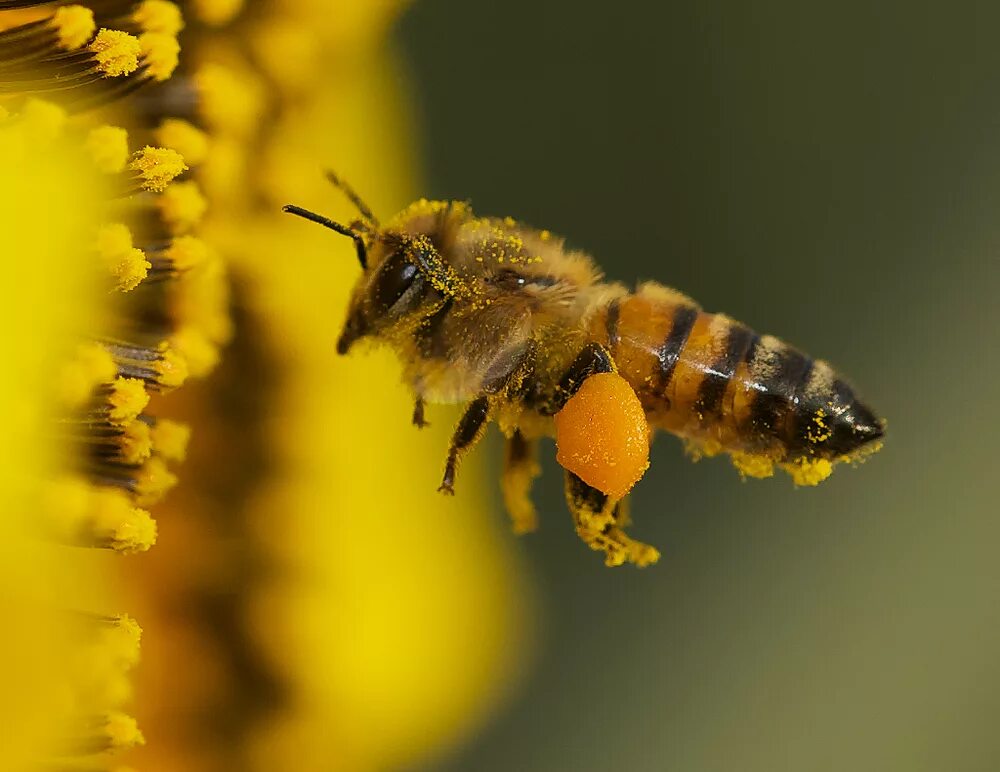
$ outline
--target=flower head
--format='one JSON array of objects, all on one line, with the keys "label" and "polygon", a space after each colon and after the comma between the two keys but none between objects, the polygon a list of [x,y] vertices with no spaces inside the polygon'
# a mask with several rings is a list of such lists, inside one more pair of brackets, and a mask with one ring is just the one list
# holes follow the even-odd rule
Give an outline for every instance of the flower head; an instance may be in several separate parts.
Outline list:
[{"label": "flower head", "polygon": [[[104,108],[131,91],[170,76],[176,61],[180,11],[170,3],[142,3],[129,14],[130,4],[101,3],[0,12],[0,163],[19,172],[0,185],[0,243],[9,259],[1,323],[5,355],[18,379],[1,387],[19,415],[8,446],[18,451],[3,459],[5,500],[4,535],[42,580],[34,586],[18,583],[14,601],[41,636],[60,628],[58,655],[26,636],[7,638],[16,655],[4,660],[31,664],[33,648],[62,663],[51,678],[36,678],[46,708],[29,712],[36,726],[23,734],[24,748],[5,749],[5,765],[106,766],[114,752],[143,743],[143,736],[128,708],[132,695],[128,674],[138,660],[139,626],[129,614],[106,614],[105,607],[122,602],[88,566],[87,552],[112,556],[147,552],[156,542],[158,528],[149,509],[178,481],[170,465],[184,458],[187,428],[146,413],[155,395],[181,386],[191,369],[172,336],[199,334],[201,348],[217,349],[225,340],[226,326],[198,327],[199,318],[180,320],[174,313],[187,294],[182,278],[210,259],[186,237],[177,245],[160,200],[164,191],[189,166],[176,150],[149,144],[130,153],[131,134],[152,138],[152,128],[132,119],[129,131]],[[195,365],[202,374],[217,355],[201,353]],[[225,294],[209,298],[220,305],[211,314],[225,316]],[[24,698],[15,688],[4,697]]]},{"label": "flower head", "polygon": [[[9,696],[45,718],[10,755],[20,760],[73,768],[114,767],[122,751],[149,741],[134,757],[153,766],[165,757],[184,768],[273,769],[289,765],[376,767],[427,758],[473,728],[502,694],[517,661],[521,611],[511,557],[500,551],[474,497],[446,506],[429,485],[419,492],[384,485],[385,475],[435,476],[419,437],[396,429],[405,399],[392,363],[335,360],[332,342],[351,262],[330,258],[338,246],[281,218],[280,205],[290,196],[325,197],[324,164],[351,165],[379,205],[394,208],[415,192],[396,72],[383,53],[382,36],[395,4],[348,2],[334,18],[324,3],[284,0],[243,13],[242,2],[202,0],[179,6],[160,0],[103,2],[0,12],[0,102],[9,115],[0,125],[0,160],[29,173],[2,189],[13,226],[0,235],[23,264],[16,298],[0,314],[7,352],[25,382],[0,384],[0,395],[28,407],[15,434],[19,455],[0,471],[0,485],[11,484],[18,534],[43,536],[46,552],[4,565],[0,579],[16,583],[36,572],[61,579],[45,598],[27,597],[10,608],[47,635],[42,646],[22,629],[7,642],[47,697],[42,700],[11,674]],[[128,598],[86,567],[96,557],[107,572],[121,571]],[[345,115],[377,114],[383,130],[373,134]],[[144,661],[138,671],[139,628],[144,625]],[[206,384],[186,385],[216,370]],[[42,676],[52,660],[66,664]]]}]

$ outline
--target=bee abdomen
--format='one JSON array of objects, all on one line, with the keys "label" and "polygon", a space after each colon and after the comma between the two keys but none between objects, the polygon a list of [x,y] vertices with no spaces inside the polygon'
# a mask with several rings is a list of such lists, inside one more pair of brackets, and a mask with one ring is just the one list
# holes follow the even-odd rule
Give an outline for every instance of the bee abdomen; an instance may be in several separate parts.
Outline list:
[{"label": "bee abdomen", "polygon": [[[640,396],[652,424],[689,440],[695,450],[708,456],[723,450],[732,453],[743,473],[769,472],[774,462],[786,464],[846,458],[882,435],[882,423],[855,396],[851,388],[823,361],[816,360],[771,336],[761,335],[725,315],[702,312],[694,302],[668,288],[646,283],[634,294],[614,299],[592,324],[593,333],[605,340],[620,371]],[[795,480],[808,483],[808,475],[797,476]]]},{"label": "bee abdomen", "polygon": [[824,360],[816,360],[773,337],[763,336],[755,356],[749,362],[742,381],[737,387],[751,393],[747,403],[747,413],[740,424],[752,444],[765,446],[771,437],[783,452],[781,460],[848,458],[883,435],[883,424],[868,407],[858,399],[851,387]]},{"label": "bee abdomen", "polygon": [[816,456],[826,458],[849,458],[883,436],[884,430],[883,423],[866,404],[857,397],[852,387],[847,383],[824,361],[816,360],[807,381],[795,397],[795,401],[787,427],[787,448],[792,457]]}]

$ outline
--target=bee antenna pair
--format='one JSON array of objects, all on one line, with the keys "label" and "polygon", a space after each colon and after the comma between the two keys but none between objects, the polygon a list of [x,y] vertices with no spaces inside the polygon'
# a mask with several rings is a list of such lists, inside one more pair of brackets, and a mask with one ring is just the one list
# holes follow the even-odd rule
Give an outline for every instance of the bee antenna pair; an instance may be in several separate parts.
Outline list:
[{"label": "bee antenna pair", "polygon": [[378,222],[371,210],[352,188],[333,172],[328,170],[325,175],[334,186],[343,192],[348,199],[357,209],[361,215],[362,219],[361,223],[355,223],[353,227],[343,225],[319,214],[295,205],[284,205],[281,211],[293,214],[328,228],[339,234],[350,238],[354,241],[358,259],[363,270],[367,270],[368,265],[366,245],[362,234],[357,231],[356,226],[363,226],[366,233],[379,228]]}]

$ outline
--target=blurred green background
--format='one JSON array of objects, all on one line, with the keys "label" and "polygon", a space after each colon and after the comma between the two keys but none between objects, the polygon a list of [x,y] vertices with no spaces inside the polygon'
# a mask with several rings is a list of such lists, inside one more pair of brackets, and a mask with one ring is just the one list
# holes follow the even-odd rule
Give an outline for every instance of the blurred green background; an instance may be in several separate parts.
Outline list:
[{"label": "blurred green background", "polygon": [[889,422],[887,447],[862,469],[842,469],[818,489],[796,491],[786,477],[744,484],[723,460],[691,465],[673,437],[659,436],[649,473],[633,494],[634,535],[662,548],[664,559],[652,570],[606,569],[573,535],[550,447],[537,495],[543,530],[520,541],[539,584],[540,652],[523,688],[492,724],[440,770],[995,770],[1000,768],[1000,525],[996,495],[1000,250],[1000,6],[994,3],[574,2],[426,0],[411,7],[396,35],[411,65],[428,169],[428,196],[470,199],[481,213],[508,215],[566,234],[573,245],[592,252],[613,280],[655,279],[835,363]]}]

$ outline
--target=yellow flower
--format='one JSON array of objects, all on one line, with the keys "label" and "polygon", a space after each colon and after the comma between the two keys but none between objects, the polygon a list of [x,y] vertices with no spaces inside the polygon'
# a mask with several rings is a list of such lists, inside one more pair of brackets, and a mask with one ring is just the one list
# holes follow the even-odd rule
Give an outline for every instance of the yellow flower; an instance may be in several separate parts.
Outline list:
[{"label": "yellow flower", "polygon": [[[40,643],[25,629],[10,638],[11,660],[37,665],[13,675],[5,709],[17,727],[22,706],[53,706],[10,754],[18,762],[115,765],[113,750],[151,740],[127,760],[147,769],[370,769],[428,760],[479,726],[502,699],[525,657],[524,588],[501,518],[484,510],[476,491],[490,484],[473,462],[463,467],[463,497],[448,501],[433,490],[452,415],[433,416],[433,430],[412,430],[397,365],[386,356],[337,360],[333,347],[355,265],[343,243],[280,214],[280,205],[295,199],[338,214],[321,171],[329,164],[351,178],[386,215],[418,194],[398,66],[382,42],[397,3],[347,2],[332,15],[326,3],[278,0],[242,17],[242,3],[203,0],[186,5],[186,19],[172,3],[150,0],[0,12],[0,96],[14,126],[28,126],[8,143],[32,163],[49,163],[40,142],[64,144],[80,171],[59,164],[30,171],[49,188],[35,195],[7,185],[20,246],[5,252],[31,264],[31,290],[3,324],[26,345],[9,347],[12,365],[33,375],[8,396],[29,407],[7,480],[25,517],[3,520],[1,535],[30,521],[53,543],[101,548],[39,547],[37,556],[10,532],[21,559],[7,564],[2,578],[29,588],[31,576],[59,577],[47,593],[26,593],[15,609],[38,630],[70,630]],[[159,395],[219,366],[214,377],[164,400]],[[175,471],[188,446],[188,424],[194,427],[187,470]],[[142,623],[143,666],[133,671]]]},{"label": "yellow flower", "polygon": [[[189,166],[174,149],[147,145],[130,155],[131,135],[150,136],[141,123],[119,114],[109,123],[114,100],[138,88],[169,77],[178,42],[163,24],[165,3],[143,3],[147,16],[129,15],[130,3],[93,8],[75,5],[0,11],[0,162],[9,172],[0,188],[0,246],[7,258],[0,326],[8,373],[0,392],[12,409],[0,467],[5,506],[0,531],[4,550],[4,609],[14,631],[4,637],[3,725],[15,730],[3,747],[3,767],[107,768],[116,752],[143,743],[144,737],[130,711],[132,689],[128,675],[138,660],[140,628],[134,617],[119,610],[128,602],[110,581],[121,555],[147,552],[157,540],[157,527],[149,510],[177,481],[168,464],[183,459],[186,428],[145,412],[156,394],[181,386],[191,369],[203,372],[226,336],[224,292],[198,298],[206,307],[196,315],[183,315],[197,271],[219,260],[191,247],[190,236],[176,237],[159,194]],[[190,363],[185,355],[196,338],[202,350]],[[128,119],[131,131],[117,124]]]},{"label": "yellow flower", "polygon": [[115,379],[114,364],[105,350],[96,344],[80,345],[79,331],[90,328],[100,316],[103,279],[98,261],[90,263],[79,245],[87,243],[100,212],[95,203],[109,193],[92,169],[84,146],[52,125],[57,112],[36,103],[0,123],[0,165],[19,171],[0,186],[0,248],[7,257],[0,307],[0,343],[7,362],[6,377],[0,380],[0,396],[9,407],[0,466],[0,487],[4,492],[4,517],[0,518],[0,582],[0,611],[8,621],[2,641],[3,680],[0,719],[4,727],[3,768],[17,769],[79,757],[103,758],[107,751],[140,743],[143,736],[121,708],[129,695],[127,676],[137,657],[139,628],[128,615],[108,615],[103,609],[116,602],[106,580],[107,561],[60,544],[82,544],[125,552],[140,549],[152,540],[150,519],[116,490],[96,487],[83,475],[72,471],[85,461],[80,446],[96,440],[99,427],[80,422],[86,411],[98,409],[95,385]]}]

